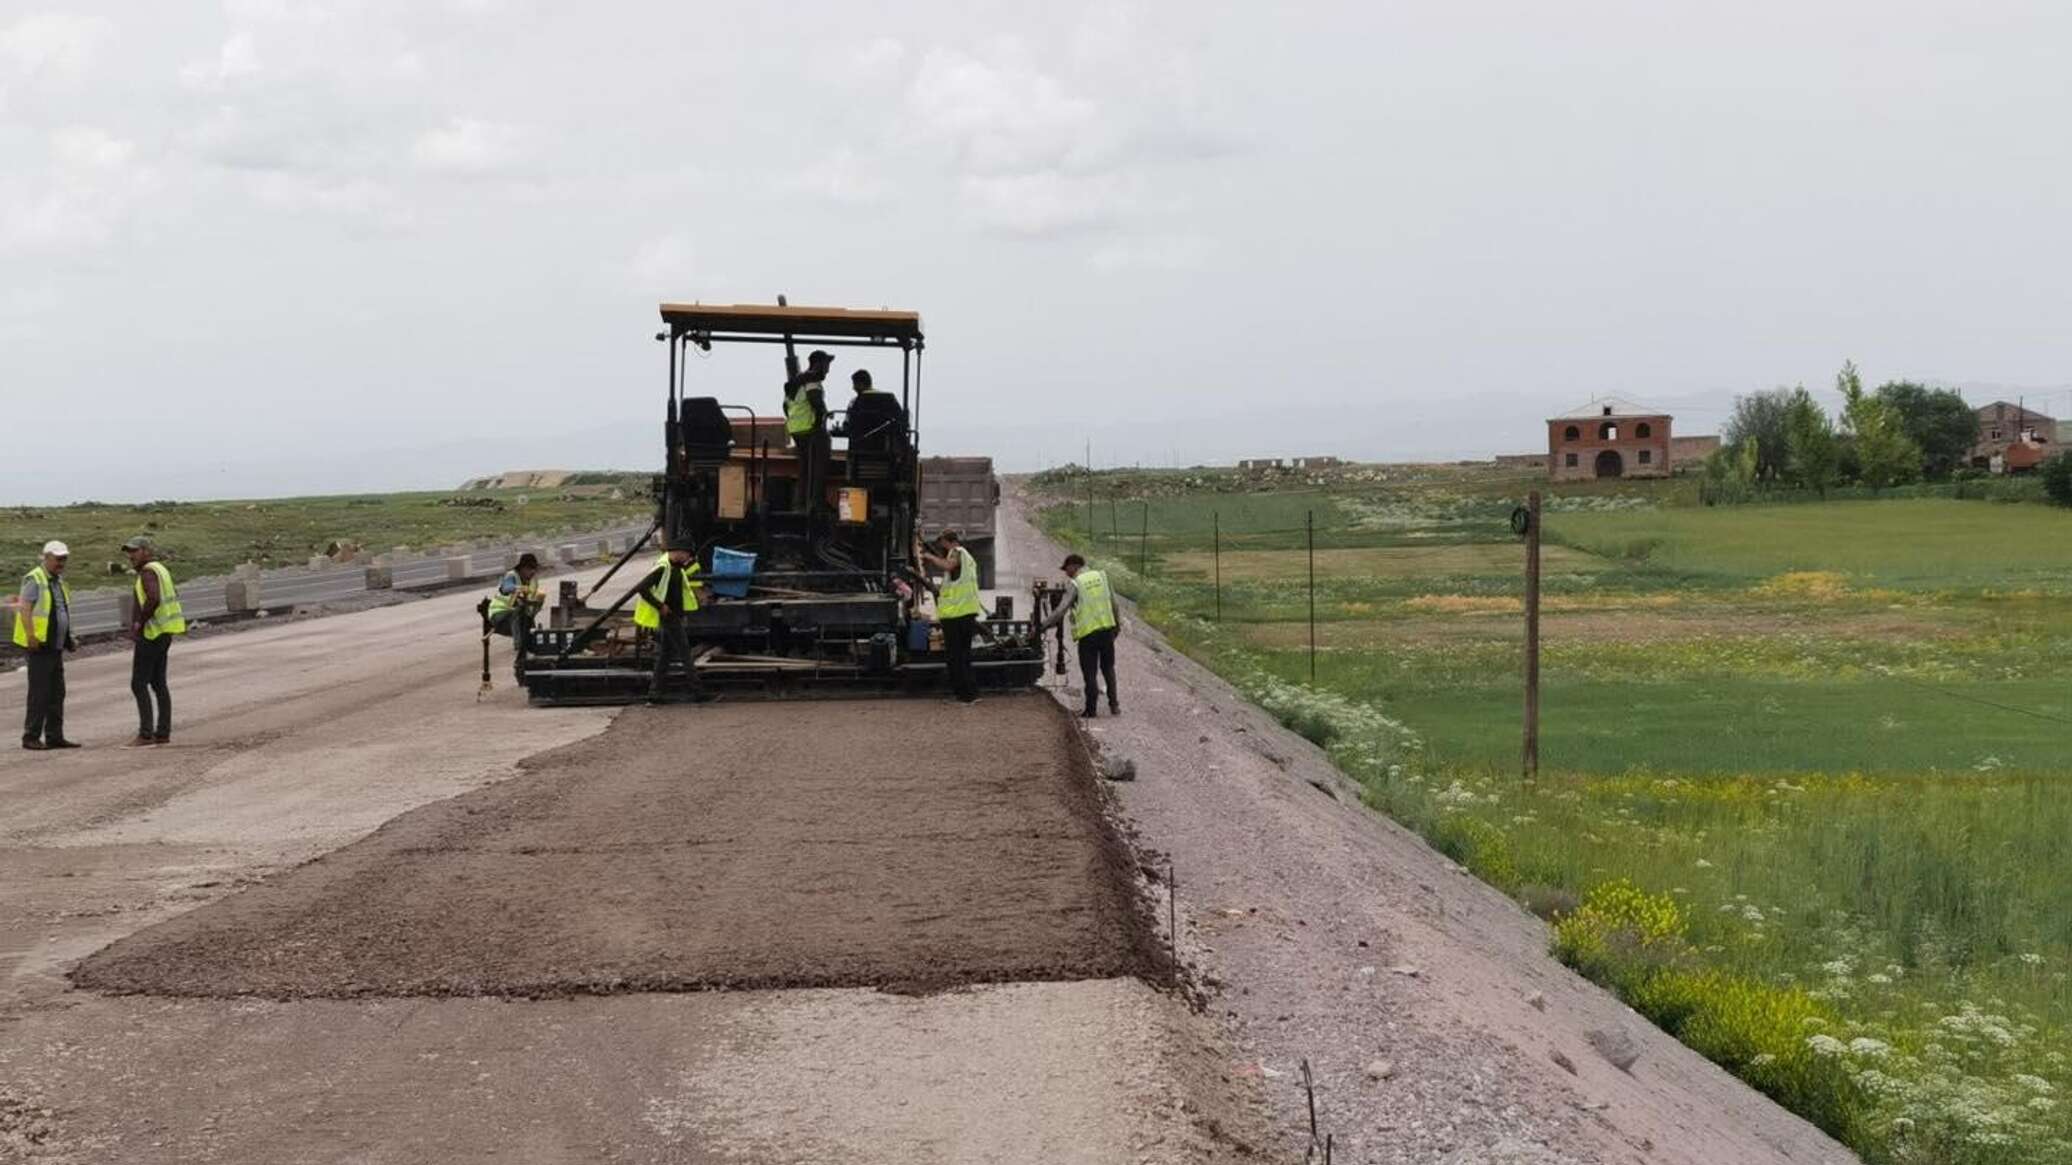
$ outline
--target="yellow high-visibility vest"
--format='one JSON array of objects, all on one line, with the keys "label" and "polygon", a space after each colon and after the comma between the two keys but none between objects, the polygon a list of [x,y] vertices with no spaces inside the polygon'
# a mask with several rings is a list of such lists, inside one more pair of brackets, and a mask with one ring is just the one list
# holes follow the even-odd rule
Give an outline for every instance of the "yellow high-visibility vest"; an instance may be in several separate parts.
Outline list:
[{"label": "yellow high-visibility vest", "polygon": [[[498,619],[511,610],[522,600],[529,604],[537,604],[543,597],[542,589],[536,584],[526,584],[516,571],[511,571],[501,580],[497,591],[491,596],[487,613],[491,620]],[[514,588],[509,594],[503,591],[501,583],[505,581],[513,582]]]},{"label": "yellow high-visibility vest", "polygon": [[1112,596],[1104,574],[1099,570],[1083,569],[1073,579],[1078,593],[1072,614],[1072,632],[1075,640],[1083,638],[1092,633],[1117,626]]},{"label": "yellow high-visibility vest", "polygon": [[942,586],[937,601],[937,617],[941,620],[977,615],[981,612],[981,600],[979,592],[978,566],[972,555],[962,547],[958,545],[959,567],[956,577],[947,579]]},{"label": "yellow high-visibility vest", "polygon": [[135,597],[140,609],[148,599],[143,583],[143,571],[150,571],[158,577],[160,601],[151,618],[142,629],[146,640],[155,640],[164,636],[185,634],[187,628],[182,608],[169,570],[163,563],[155,560],[146,563],[139,572],[135,587]]},{"label": "yellow high-visibility vest", "polygon": [[68,584],[61,578],[55,580],[39,565],[28,572],[24,580],[34,580],[38,583],[39,598],[33,610],[25,614],[18,613],[14,623],[12,642],[17,647],[27,648],[29,644],[29,632],[32,626],[38,644],[49,643],[49,627],[53,610],[53,587],[62,592],[68,611],[71,605],[71,596]]},{"label": "yellow high-visibility vest", "polygon": [[[660,628],[662,621],[661,608],[667,597],[669,580],[667,571],[672,565],[665,551],[657,560],[656,565],[664,571],[649,591],[636,596],[635,622],[637,626],[652,630]],[[687,613],[699,609],[694,581],[701,565],[694,559],[681,568],[683,583],[683,611]]]},{"label": "yellow high-visibility vest", "polygon": [[809,391],[824,390],[821,381],[808,381],[797,386],[795,392],[786,399],[785,410],[787,435],[796,436],[809,432],[815,428],[818,420],[809,397]]}]

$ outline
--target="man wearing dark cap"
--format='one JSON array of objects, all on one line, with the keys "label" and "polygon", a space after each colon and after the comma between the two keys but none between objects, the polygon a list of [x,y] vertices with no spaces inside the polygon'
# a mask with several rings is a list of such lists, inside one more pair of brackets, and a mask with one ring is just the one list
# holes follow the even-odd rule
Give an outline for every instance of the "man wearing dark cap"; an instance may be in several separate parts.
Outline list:
[{"label": "man wearing dark cap", "polygon": [[513,569],[502,576],[496,593],[488,600],[485,614],[493,633],[512,637],[517,620],[521,618],[528,622],[544,603],[543,593],[536,581],[540,564],[534,553],[526,552],[519,557]]},{"label": "man wearing dark cap", "polygon": [[787,380],[784,388],[786,431],[798,452],[801,467],[800,496],[796,509],[809,515],[823,507],[825,472],[831,453],[823,382],[833,363],[833,357],[823,349],[809,353],[806,368]]},{"label": "man wearing dark cap", "polygon": [[169,652],[173,639],[188,630],[170,570],[157,559],[154,542],[142,534],[126,541],[121,547],[137,577],[134,591],[135,605],[130,627],[134,643],[131,687],[139,712],[139,731],[131,747],[170,744],[171,702],[167,676]]},{"label": "man wearing dark cap", "polygon": [[1077,646],[1085,691],[1083,718],[1096,718],[1101,680],[1105,679],[1110,715],[1120,715],[1115,666],[1115,640],[1120,628],[1117,610],[1104,573],[1086,567],[1084,558],[1075,552],[1067,556],[1061,568],[1072,584],[1062,602],[1043,618],[1042,629],[1047,629],[1070,616],[1071,630]]}]

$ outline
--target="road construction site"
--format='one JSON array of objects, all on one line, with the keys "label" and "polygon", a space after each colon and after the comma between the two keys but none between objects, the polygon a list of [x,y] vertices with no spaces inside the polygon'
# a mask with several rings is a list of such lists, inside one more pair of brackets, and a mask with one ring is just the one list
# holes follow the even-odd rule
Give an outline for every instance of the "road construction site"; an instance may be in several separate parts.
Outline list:
[{"label": "road construction site", "polygon": [[[1548,958],[1540,923],[1362,805],[1319,753],[1130,620],[1121,650],[1125,715],[1080,727],[1056,707],[1076,691],[988,697],[974,709],[928,699],[532,709],[506,681],[481,700],[472,594],[196,639],[176,651],[183,729],[174,746],[120,751],[132,708],[120,659],[80,659],[71,672],[70,724],[87,749],[9,761],[0,782],[0,1161],[1172,1162],[1306,1159],[1312,1126],[1341,1162],[1848,1162],[1846,1151],[1656,1031]],[[1056,561],[1056,550],[1003,509],[1000,588],[1018,592]],[[1103,757],[1134,761],[1134,782],[1104,786],[1095,775]],[[0,675],[0,717],[20,713],[22,678]]]}]

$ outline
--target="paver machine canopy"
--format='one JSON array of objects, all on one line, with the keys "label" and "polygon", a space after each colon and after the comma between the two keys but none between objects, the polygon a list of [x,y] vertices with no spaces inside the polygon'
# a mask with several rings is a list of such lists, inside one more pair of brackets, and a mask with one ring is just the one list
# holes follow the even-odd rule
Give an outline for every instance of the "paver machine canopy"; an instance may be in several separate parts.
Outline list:
[{"label": "paver machine canopy", "polygon": [[[772,691],[804,688],[897,689],[928,685],[944,671],[939,639],[923,614],[924,587],[915,557],[922,465],[918,455],[923,332],[917,312],[792,306],[781,299],[775,305],[662,304],[660,340],[669,346],[663,470],[654,480],[655,528],[621,560],[645,574],[660,544],[694,549],[714,600],[687,616],[699,677],[710,687]],[[826,348],[838,359],[830,381],[847,386],[842,354],[875,350],[878,379],[889,380],[888,358],[897,356],[900,384],[850,397],[830,384],[825,393],[831,445],[818,496],[808,497],[805,461],[786,435],[784,415],[689,392],[686,382],[700,355],[734,344],[783,346],[787,371],[796,376],[800,351]],[[619,702],[646,687],[653,645],[625,619],[632,591],[611,608],[594,611],[565,593],[552,627],[535,630],[519,650],[519,674],[537,702]],[[1023,686],[1040,678],[1043,660],[1028,622],[1003,615],[987,621],[992,637],[975,660],[982,683]],[[778,401],[783,383],[774,376],[755,391],[758,399]]]}]

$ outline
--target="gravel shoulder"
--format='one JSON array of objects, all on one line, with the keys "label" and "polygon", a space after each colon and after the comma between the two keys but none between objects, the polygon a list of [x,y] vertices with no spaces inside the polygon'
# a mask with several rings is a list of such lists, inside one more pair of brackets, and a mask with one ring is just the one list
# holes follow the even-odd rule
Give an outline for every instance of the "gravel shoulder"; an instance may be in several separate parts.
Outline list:
[{"label": "gravel shoulder", "polygon": [[[1300,1145],[1308,1120],[1298,1065],[1307,1058],[1315,1074],[1318,1120],[1344,1162],[1739,1165],[1854,1162],[1851,1152],[1695,1054],[1548,956],[1545,925],[1406,830],[1362,806],[1353,787],[1311,743],[1281,727],[1207,670],[1178,654],[1129,610],[1118,656],[1124,715],[1091,722],[1088,735],[1104,753],[1136,762],[1137,778],[1116,788],[1140,844],[1170,856],[1177,881],[1182,959],[1212,991],[1211,1005],[1243,1059],[1237,1073],[1263,1083],[1281,1142]],[[1013,497],[1001,510],[1001,586],[1022,590],[1033,572],[1047,577],[1063,553],[1036,532]],[[1639,1058],[1623,1071],[1594,1049],[1607,1040],[1628,1042]],[[1077,675],[1045,680],[1066,707],[1078,707]]]}]

